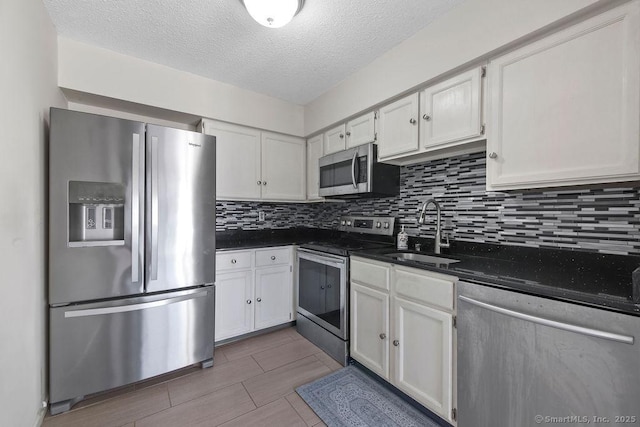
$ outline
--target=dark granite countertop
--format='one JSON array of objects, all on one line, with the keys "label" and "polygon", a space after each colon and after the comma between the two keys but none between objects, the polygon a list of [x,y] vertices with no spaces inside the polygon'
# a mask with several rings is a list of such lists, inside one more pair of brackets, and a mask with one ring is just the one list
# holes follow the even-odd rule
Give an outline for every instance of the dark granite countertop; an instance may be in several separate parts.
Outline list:
[{"label": "dark granite countertop", "polygon": [[[452,242],[451,248],[443,251],[442,256],[456,259],[460,262],[443,266],[390,258],[384,253],[397,252],[392,245],[385,249],[377,249],[355,252],[351,254],[380,261],[404,265],[455,276],[467,282],[513,290],[530,294],[617,311],[640,316],[640,257],[613,255],[577,251],[534,248],[480,243]],[[340,236],[341,232],[334,230],[301,227],[281,230],[237,230],[216,233],[218,250],[233,250],[297,244],[334,239]],[[411,237],[410,248],[417,240],[423,244],[423,254],[432,255],[433,239],[418,239]]]},{"label": "dark granite countertop", "polygon": [[278,246],[297,245],[309,242],[337,236],[339,232],[335,230],[299,227],[288,229],[254,230],[233,230],[221,232],[216,232],[216,250],[236,250]]},{"label": "dark granite countertop", "polygon": [[[448,252],[444,250],[442,255],[436,255],[425,250],[419,253],[456,259],[461,262],[446,265],[442,264],[428,264],[421,262],[391,258],[383,254],[390,253],[389,249],[370,250],[351,253],[355,255],[380,261],[404,265],[455,276],[467,282],[523,292],[528,294],[593,306],[640,316],[640,304],[634,302],[633,287],[633,273],[640,268],[640,257],[612,255],[577,251],[532,248],[489,244],[476,244],[456,241]],[[432,243],[423,247],[432,248]],[[391,252],[413,252],[411,251],[395,251]],[[636,294],[636,302],[640,296]],[[640,277],[636,272],[637,281]]]}]

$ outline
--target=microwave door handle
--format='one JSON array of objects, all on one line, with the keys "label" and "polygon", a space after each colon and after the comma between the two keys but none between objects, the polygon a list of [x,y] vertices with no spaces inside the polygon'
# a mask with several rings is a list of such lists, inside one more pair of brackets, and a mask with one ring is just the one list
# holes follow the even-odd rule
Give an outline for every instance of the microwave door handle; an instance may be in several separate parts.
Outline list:
[{"label": "microwave door handle", "polygon": [[354,153],[352,160],[351,169],[351,174],[352,182],[354,189],[357,189],[356,177],[355,175],[356,161],[358,153],[357,150]]}]

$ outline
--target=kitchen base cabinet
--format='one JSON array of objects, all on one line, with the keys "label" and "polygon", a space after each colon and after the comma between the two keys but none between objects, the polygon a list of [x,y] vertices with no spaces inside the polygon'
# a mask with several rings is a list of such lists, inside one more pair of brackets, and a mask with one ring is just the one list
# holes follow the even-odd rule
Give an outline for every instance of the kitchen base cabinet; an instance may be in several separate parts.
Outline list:
[{"label": "kitchen base cabinet", "polygon": [[292,296],[291,275],[290,266],[286,265],[282,266],[256,269],[255,276],[256,280],[255,291],[255,329],[261,329],[288,322],[292,320]]},{"label": "kitchen base cabinet", "polygon": [[250,270],[245,271],[219,274],[216,280],[215,331],[215,341],[221,340],[251,332],[253,329],[253,318],[254,310],[246,301],[253,301],[253,272]]},{"label": "kitchen base cabinet", "polygon": [[351,356],[369,369],[383,378],[389,381],[389,341],[386,333],[389,329],[389,297],[387,293],[351,282],[351,310]]},{"label": "kitchen base cabinet", "polygon": [[450,423],[455,423],[454,327],[455,289],[457,278],[423,270],[352,257],[351,266],[351,357]]},{"label": "kitchen base cabinet", "polygon": [[444,418],[451,417],[453,389],[453,315],[424,305],[414,303],[402,298],[392,297],[392,310],[395,326],[392,358],[394,359],[394,383],[396,387],[428,406],[431,410]]},{"label": "kitchen base cabinet", "polygon": [[215,341],[218,342],[259,330],[293,321],[293,246],[250,250],[232,251],[221,251],[216,254],[216,286]]}]

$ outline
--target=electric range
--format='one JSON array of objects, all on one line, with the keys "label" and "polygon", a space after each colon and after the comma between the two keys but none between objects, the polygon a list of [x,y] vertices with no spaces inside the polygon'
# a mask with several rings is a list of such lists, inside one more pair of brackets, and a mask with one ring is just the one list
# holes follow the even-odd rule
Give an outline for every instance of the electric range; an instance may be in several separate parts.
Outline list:
[{"label": "electric range", "polygon": [[341,236],[301,245],[297,252],[298,293],[297,320],[297,328],[299,333],[321,348],[339,362],[346,366],[349,354],[349,254],[353,251],[381,248],[392,244],[395,220],[393,217],[342,217],[338,229],[343,232]]}]

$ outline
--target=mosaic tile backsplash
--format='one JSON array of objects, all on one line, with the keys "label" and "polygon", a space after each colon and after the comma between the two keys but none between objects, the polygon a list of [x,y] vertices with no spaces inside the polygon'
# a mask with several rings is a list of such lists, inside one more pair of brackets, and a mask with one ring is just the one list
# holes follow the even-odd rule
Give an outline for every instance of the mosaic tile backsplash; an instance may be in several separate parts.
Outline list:
[{"label": "mosaic tile backsplash", "polygon": [[[237,229],[287,228],[297,226],[332,228],[337,227],[337,218],[342,215],[394,215],[411,236],[430,237],[435,233],[435,211],[430,212],[424,225],[417,224],[418,210],[427,199],[434,198],[441,204],[442,212],[443,230],[454,240],[536,247],[576,249],[595,252],[640,255],[640,187],[639,183],[547,190],[530,190],[499,192],[486,192],[486,157],[484,152],[431,161],[401,168],[401,189],[399,197],[354,200],[343,203],[283,204],[244,202],[218,202],[216,224],[218,230]],[[258,210],[264,210],[267,221],[258,222]]]}]

